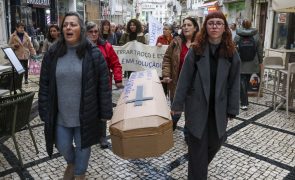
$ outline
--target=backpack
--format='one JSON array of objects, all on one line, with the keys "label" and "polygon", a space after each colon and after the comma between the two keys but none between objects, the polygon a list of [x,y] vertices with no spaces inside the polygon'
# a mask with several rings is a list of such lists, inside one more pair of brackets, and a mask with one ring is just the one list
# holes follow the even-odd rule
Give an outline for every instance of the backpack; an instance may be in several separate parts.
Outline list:
[{"label": "backpack", "polygon": [[254,60],[255,57],[257,52],[256,47],[256,43],[253,36],[240,36],[240,39],[238,43],[238,51],[242,62],[246,62]]}]

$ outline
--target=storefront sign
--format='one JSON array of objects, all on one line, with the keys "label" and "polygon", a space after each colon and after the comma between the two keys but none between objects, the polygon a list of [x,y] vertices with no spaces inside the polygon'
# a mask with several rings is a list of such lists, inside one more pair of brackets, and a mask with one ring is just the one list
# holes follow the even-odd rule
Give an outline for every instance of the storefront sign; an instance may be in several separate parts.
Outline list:
[{"label": "storefront sign", "polygon": [[217,7],[213,6],[209,7],[208,6],[208,10],[209,14],[211,12],[217,11]]},{"label": "storefront sign", "polygon": [[287,13],[279,13],[278,16],[278,23],[282,23],[282,24],[286,23],[286,19]]},{"label": "storefront sign", "polygon": [[27,4],[38,5],[45,6],[49,6],[50,4],[50,0],[26,0]]}]

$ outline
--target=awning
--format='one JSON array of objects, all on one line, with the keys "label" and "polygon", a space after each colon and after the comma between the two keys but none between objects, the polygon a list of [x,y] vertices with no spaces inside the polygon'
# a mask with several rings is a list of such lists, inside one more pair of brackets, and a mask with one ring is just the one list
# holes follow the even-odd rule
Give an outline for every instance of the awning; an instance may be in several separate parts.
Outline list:
[{"label": "awning", "polygon": [[203,8],[213,6],[218,6],[218,1],[211,1],[213,2],[204,3],[203,5],[199,6],[199,7]]},{"label": "awning", "polygon": [[272,0],[272,8],[274,11],[281,12],[295,12],[295,0]]},{"label": "awning", "polygon": [[[241,0],[223,0],[223,4],[231,3],[235,3],[243,1]],[[258,1],[260,0],[256,0]],[[265,1],[267,0],[263,0]]]}]

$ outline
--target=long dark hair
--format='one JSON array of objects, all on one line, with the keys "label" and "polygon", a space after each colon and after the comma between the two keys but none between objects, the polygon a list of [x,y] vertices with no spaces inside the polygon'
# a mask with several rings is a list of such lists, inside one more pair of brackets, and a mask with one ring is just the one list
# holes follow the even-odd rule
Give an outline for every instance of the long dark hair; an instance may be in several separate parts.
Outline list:
[{"label": "long dark hair", "polygon": [[[188,20],[192,22],[196,30],[193,34],[191,41],[193,42],[193,39],[194,41],[196,35],[199,30],[199,26],[195,18],[191,17],[187,17],[183,19],[183,24],[185,20]],[[181,31],[180,38],[181,38],[183,43],[185,43],[187,40],[183,33],[183,31]]]},{"label": "long dark hair", "polygon": [[195,52],[199,55],[203,54],[204,51],[207,43],[208,43],[208,38],[209,38],[206,26],[207,26],[207,21],[213,18],[219,18],[223,20],[224,22],[224,26],[225,30],[222,36],[220,47],[219,55],[225,57],[230,58],[228,57],[233,57],[234,51],[235,53],[235,46],[233,40],[232,42],[232,37],[230,29],[225,17],[223,13],[219,11],[217,11],[215,12],[209,13],[207,17],[206,16],[205,21],[203,24],[201,31],[198,33],[192,46]]},{"label": "long dark hair", "polygon": [[57,43],[57,47],[56,51],[57,57],[61,57],[65,55],[67,52],[67,45],[64,36],[63,32],[63,28],[64,22],[66,17],[71,16],[75,16],[78,18],[78,22],[80,27],[80,42],[78,46],[77,45],[76,53],[80,60],[81,59],[84,57],[90,43],[89,42],[86,37],[86,31],[83,19],[79,13],[70,11],[66,13],[61,25],[62,29],[61,34],[60,32],[60,37]]},{"label": "long dark hair", "polygon": [[109,29],[107,33],[109,38],[111,35],[112,35],[110,21],[106,20],[102,20],[101,23],[100,27],[100,31],[101,37],[104,33],[104,26],[107,25],[109,26]]},{"label": "long dark hair", "polygon": [[136,32],[137,34],[141,32],[142,32],[142,27],[140,21],[136,19],[131,19],[127,24],[127,32],[130,33],[131,33],[130,27],[132,22],[133,23],[136,25]]},{"label": "long dark hair", "polygon": [[55,28],[59,33],[60,29],[59,26],[56,24],[51,24],[48,29],[47,36],[47,38],[49,42],[52,42],[56,39],[53,39],[50,33],[51,28]]}]

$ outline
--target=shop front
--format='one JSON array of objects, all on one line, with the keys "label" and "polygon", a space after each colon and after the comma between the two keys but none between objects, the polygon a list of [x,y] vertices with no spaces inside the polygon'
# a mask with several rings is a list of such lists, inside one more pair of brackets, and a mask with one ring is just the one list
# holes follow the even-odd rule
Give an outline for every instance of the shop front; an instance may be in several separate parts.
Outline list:
[{"label": "shop front", "polygon": [[[289,62],[295,62],[295,58],[292,57],[295,55],[295,0],[272,0],[271,14],[273,15],[269,22],[268,27],[272,27],[270,29],[271,31],[268,37],[271,41],[267,45],[265,51],[265,56],[282,56],[285,61],[285,65]],[[264,40],[267,41],[267,39]]]},{"label": "shop front", "polygon": [[246,17],[245,6],[245,1],[235,0],[227,0],[223,1],[223,11],[224,11],[227,18],[227,20],[230,24],[232,23],[236,23],[238,27],[242,27],[241,26],[243,19],[244,18]]},{"label": "shop front", "polygon": [[[70,11],[78,12],[82,17],[85,20],[83,21],[87,20],[84,13],[85,11],[85,1],[83,0],[59,0],[57,1],[58,3],[58,24],[61,25],[62,21],[64,18],[66,13]],[[87,16],[87,12],[86,10],[86,14]]]},{"label": "shop front", "polygon": [[11,0],[10,2],[11,16],[11,24],[10,33],[14,32],[17,22],[21,22],[25,23],[26,27],[26,30],[29,34],[31,36],[37,33],[38,34],[45,33],[47,24],[51,23],[50,11],[51,12],[52,11],[50,8],[50,0]]},{"label": "shop front", "polygon": [[199,7],[203,9],[203,13],[206,17],[210,12],[218,11],[219,9],[219,2],[217,1],[213,1],[205,3]]}]

